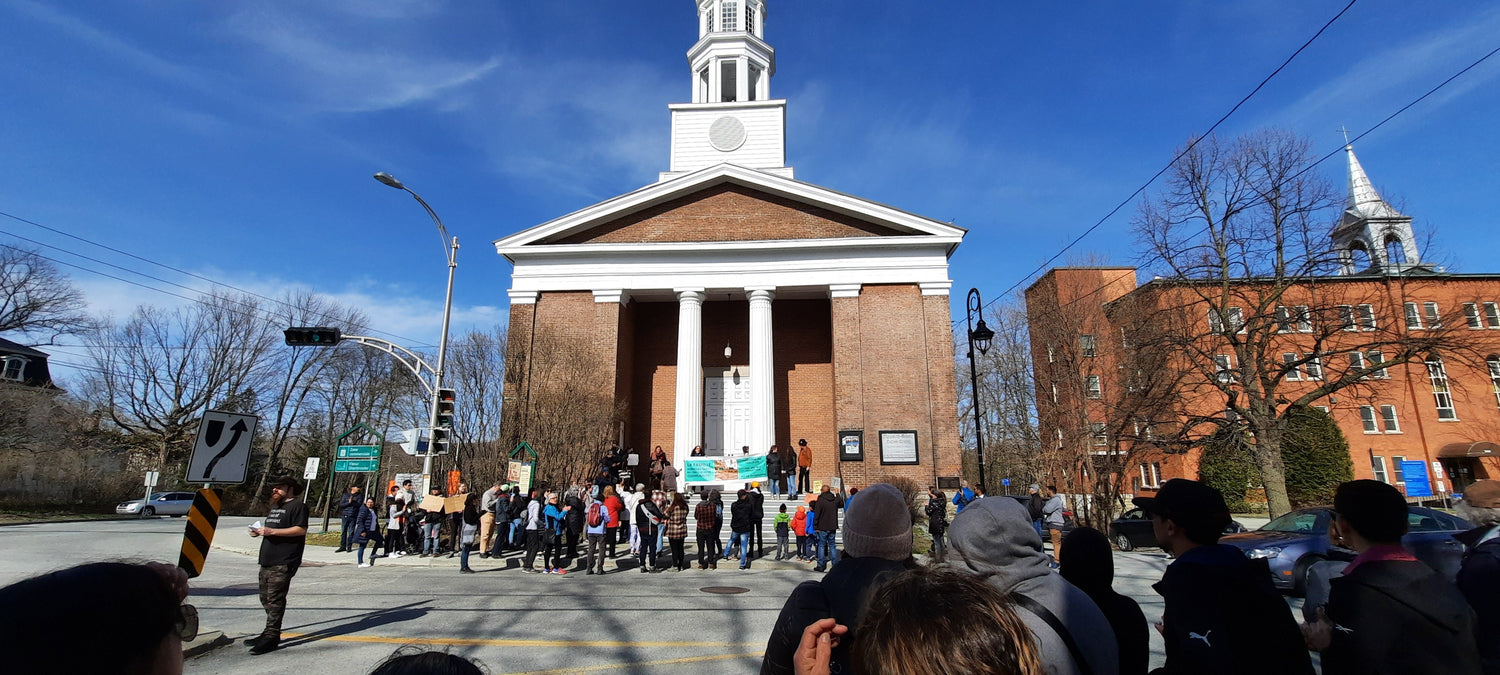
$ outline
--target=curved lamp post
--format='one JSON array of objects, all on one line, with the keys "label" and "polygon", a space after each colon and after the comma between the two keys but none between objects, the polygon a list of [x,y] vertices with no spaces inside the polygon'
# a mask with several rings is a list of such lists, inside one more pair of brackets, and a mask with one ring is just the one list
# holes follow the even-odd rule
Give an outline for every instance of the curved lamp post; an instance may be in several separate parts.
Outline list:
[{"label": "curved lamp post", "polygon": [[[980,487],[988,494],[984,464],[981,406],[977,383],[977,369],[975,351],[976,347],[982,355],[988,352],[994,335],[993,331],[987,327],[982,316],[983,305],[979,291],[972,287],[967,296],[966,321],[968,345],[968,356],[970,363],[972,395],[972,406],[974,413],[977,459]],[[973,319],[976,314],[980,315],[976,326]]]},{"label": "curved lamp post", "polygon": [[385,185],[407,192],[423,207],[436,226],[442,239],[448,266],[448,276],[441,336],[437,361],[434,371],[435,379],[432,390],[429,423],[429,440],[428,451],[424,454],[423,469],[423,490],[430,491],[432,486],[431,477],[432,455],[434,455],[436,435],[432,430],[438,426],[439,402],[444,376],[446,349],[448,341],[452,301],[454,274],[456,267],[456,256],[459,246],[457,238],[449,235],[443,223],[433,209],[416,193],[405,186],[393,176],[384,172],[374,173],[374,178]]}]

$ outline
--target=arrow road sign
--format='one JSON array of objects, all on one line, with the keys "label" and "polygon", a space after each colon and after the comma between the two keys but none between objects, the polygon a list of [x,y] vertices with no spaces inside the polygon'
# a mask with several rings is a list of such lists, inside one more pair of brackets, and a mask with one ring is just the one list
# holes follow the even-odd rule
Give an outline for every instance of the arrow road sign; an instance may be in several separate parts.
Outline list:
[{"label": "arrow road sign", "polygon": [[203,416],[185,479],[188,483],[244,483],[254,431],[258,421],[257,416],[219,411],[208,411]]},{"label": "arrow road sign", "polygon": [[378,458],[380,455],[380,447],[375,445],[342,445],[337,447],[337,459],[368,458]]},{"label": "arrow road sign", "polygon": [[373,472],[378,471],[379,459],[371,459],[361,458],[359,459],[336,459],[334,468],[334,472]]}]

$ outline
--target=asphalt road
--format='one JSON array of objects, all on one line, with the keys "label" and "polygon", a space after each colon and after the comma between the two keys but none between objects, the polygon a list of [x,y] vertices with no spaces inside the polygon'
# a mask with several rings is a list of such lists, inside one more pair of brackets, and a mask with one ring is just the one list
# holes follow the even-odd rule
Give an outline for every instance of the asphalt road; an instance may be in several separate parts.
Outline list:
[{"label": "asphalt road", "polygon": [[[283,650],[254,658],[239,644],[219,648],[187,660],[188,673],[364,672],[403,644],[431,645],[483,661],[492,673],[589,672],[656,673],[756,673],[764,643],[784,599],[794,585],[815,575],[801,564],[759,561],[744,573],[724,564],[717,570],[641,574],[626,562],[605,576],[521,574],[516,556],[495,560],[471,559],[479,574],[459,575],[457,558],[380,560],[372,568],[356,568],[353,555],[310,546],[307,561],[292,583]],[[183,518],[154,519],[0,527],[0,584],[81,562],[126,559],[176,561],[184,525]],[[202,576],[193,580],[189,602],[198,607],[203,627],[241,638],[259,633],[265,619],[257,597],[254,543],[243,531],[252,518],[225,517]],[[1162,552],[1151,550],[1116,554],[1116,590],[1136,598],[1151,622],[1161,615],[1161,600],[1150,588],[1168,562]],[[1159,637],[1152,630],[1153,666],[1163,659]],[[743,589],[733,594],[708,593],[701,589],[717,586]]]}]

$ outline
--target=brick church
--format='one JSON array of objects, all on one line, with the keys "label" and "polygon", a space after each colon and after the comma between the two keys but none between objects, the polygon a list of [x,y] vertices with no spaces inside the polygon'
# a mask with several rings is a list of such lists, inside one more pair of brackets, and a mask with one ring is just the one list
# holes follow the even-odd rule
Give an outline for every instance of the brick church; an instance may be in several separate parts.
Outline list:
[{"label": "brick church", "polygon": [[948,261],[966,232],[959,227],[798,180],[785,160],[785,100],[771,97],[776,52],[765,40],[765,0],[697,0],[697,42],[687,51],[692,102],[671,104],[670,163],[657,182],[499,239],[495,249],[512,264],[508,353],[508,357],[506,406],[524,406],[536,359],[563,352],[539,350],[539,340],[565,340],[601,364],[597,383],[616,403],[611,438],[643,454],[660,444],[679,469],[696,446],[710,456],[733,456],[806,440],[814,455],[812,480],[861,486],[899,475],[923,485],[956,482],[960,467]]}]

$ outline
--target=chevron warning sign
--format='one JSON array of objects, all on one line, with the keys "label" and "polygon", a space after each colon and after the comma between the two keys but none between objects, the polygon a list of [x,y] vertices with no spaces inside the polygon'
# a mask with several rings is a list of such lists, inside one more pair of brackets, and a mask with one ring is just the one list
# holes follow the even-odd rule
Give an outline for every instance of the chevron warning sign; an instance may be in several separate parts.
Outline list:
[{"label": "chevron warning sign", "polygon": [[186,572],[189,578],[195,578],[201,574],[215,533],[221,505],[221,496],[218,490],[209,488],[198,490],[195,496],[187,520],[178,566]]}]

